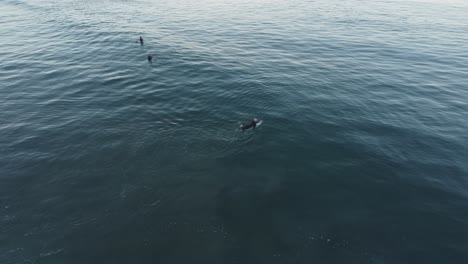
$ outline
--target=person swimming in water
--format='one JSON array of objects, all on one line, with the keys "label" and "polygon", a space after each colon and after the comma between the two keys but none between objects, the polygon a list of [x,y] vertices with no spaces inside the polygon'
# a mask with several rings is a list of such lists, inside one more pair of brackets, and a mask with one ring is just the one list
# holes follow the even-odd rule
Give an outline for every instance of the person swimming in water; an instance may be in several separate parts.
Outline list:
[{"label": "person swimming in water", "polygon": [[243,131],[244,130],[252,128],[256,129],[254,128],[257,126],[258,120],[257,118],[254,118],[251,123],[247,125],[241,124],[240,127]]},{"label": "person swimming in water", "polygon": [[148,54],[147,58],[150,63],[152,63],[152,61],[153,57],[151,53],[149,54]]},{"label": "person swimming in water", "polygon": [[140,36],[139,40],[141,45],[145,44],[144,43],[144,41],[142,37]]}]

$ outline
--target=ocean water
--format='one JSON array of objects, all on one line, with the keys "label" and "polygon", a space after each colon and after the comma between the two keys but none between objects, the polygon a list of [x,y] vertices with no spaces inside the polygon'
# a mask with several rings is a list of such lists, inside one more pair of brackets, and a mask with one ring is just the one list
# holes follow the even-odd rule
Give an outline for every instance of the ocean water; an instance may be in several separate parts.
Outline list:
[{"label": "ocean water", "polygon": [[[463,1],[327,0],[125,0],[1,0],[0,13],[0,263],[256,263],[403,263],[468,263],[468,3]],[[256,130],[238,131],[239,122],[249,122],[254,116],[265,121]],[[154,53],[153,65],[146,60],[147,53]],[[140,35],[146,40],[143,46],[136,42]]]}]

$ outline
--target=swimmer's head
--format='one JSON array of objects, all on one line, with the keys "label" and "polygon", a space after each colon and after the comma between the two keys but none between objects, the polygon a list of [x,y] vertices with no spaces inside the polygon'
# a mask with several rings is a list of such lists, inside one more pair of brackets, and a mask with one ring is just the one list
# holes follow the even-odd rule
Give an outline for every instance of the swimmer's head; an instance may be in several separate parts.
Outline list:
[{"label": "swimmer's head", "polygon": [[253,121],[256,122],[258,121],[257,118],[254,118]]}]

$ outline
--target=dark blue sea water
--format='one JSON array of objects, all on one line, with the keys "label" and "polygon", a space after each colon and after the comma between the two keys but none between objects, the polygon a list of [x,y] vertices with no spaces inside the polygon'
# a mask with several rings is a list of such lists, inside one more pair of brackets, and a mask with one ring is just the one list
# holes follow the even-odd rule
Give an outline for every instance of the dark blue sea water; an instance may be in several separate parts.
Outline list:
[{"label": "dark blue sea water", "polygon": [[[468,263],[468,3],[459,1],[335,0],[98,0],[1,0],[0,9],[0,264],[32,263],[185,263],[354,263],[359,264]],[[254,131],[236,131],[240,122],[248,122],[255,116],[265,121]],[[154,53],[154,64],[147,63],[146,54]],[[146,40],[143,46],[136,42],[140,34]]]}]

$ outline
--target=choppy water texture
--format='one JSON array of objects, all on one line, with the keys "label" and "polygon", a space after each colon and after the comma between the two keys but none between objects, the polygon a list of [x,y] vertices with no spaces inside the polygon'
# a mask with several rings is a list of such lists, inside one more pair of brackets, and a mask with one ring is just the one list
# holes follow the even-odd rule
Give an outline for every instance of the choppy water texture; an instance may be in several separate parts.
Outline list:
[{"label": "choppy water texture", "polygon": [[[468,3],[435,1],[316,0],[232,0],[141,1],[95,0],[5,0],[0,3],[0,263],[296,263],[468,263]],[[239,122],[247,122],[254,116],[266,121],[255,131],[236,132]],[[151,66],[145,57],[150,51],[155,56]],[[145,40],[144,47],[135,42],[141,34]]]}]

